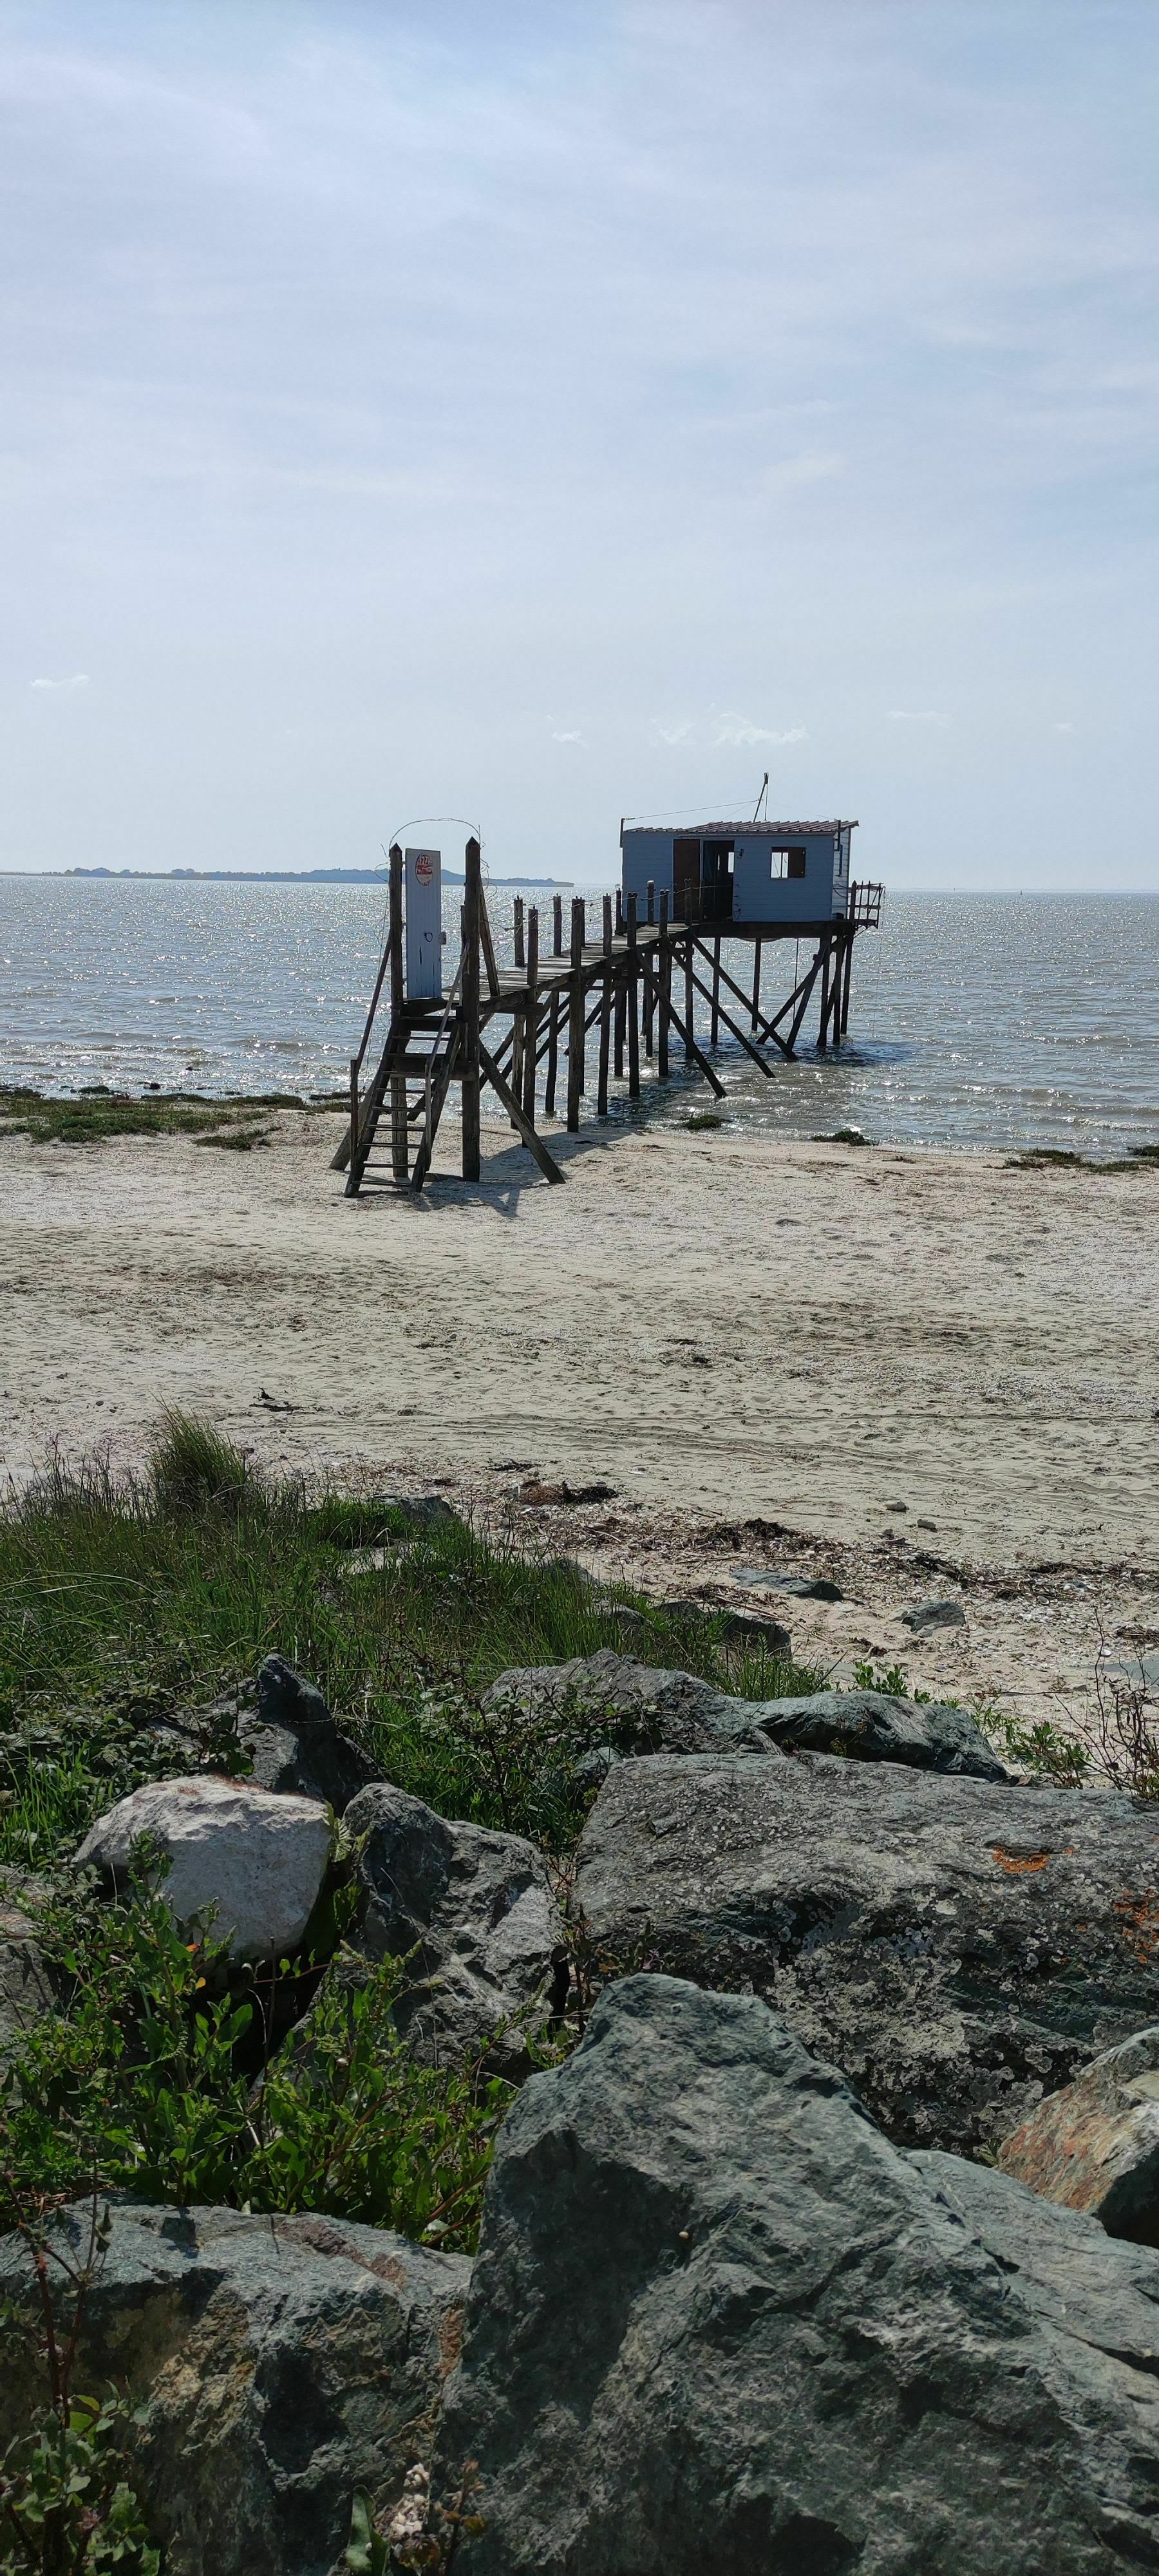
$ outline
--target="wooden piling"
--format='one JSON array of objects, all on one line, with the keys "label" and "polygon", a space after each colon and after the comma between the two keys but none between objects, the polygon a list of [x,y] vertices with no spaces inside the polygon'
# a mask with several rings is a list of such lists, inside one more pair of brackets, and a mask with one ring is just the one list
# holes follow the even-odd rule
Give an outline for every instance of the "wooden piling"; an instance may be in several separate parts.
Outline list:
[{"label": "wooden piling", "polygon": [[[391,1013],[397,1051],[401,1052],[405,997],[403,931],[403,854],[398,844],[392,844],[389,854],[389,889]],[[409,1175],[407,1119],[407,1094],[405,1073],[400,1070],[391,1076],[391,1115],[392,1171],[395,1179],[405,1181]]]},{"label": "wooden piling", "polygon": [[549,1002],[547,1057],[546,1064],[544,1109],[546,1115],[555,1116],[558,1062],[558,1049],[561,1009],[561,999],[558,990],[553,990]]},{"label": "wooden piling", "polygon": [[830,981],[831,941],[829,936],[825,935],[822,942],[822,979],[817,1044],[818,1053],[827,1051],[828,1039],[827,1027],[830,1007]]},{"label": "wooden piling", "polygon": [[461,989],[462,1028],[461,1069],[462,1178],[476,1183],[480,1177],[480,953],[481,855],[479,842],[473,838],[466,844]]},{"label": "wooden piling", "polygon": [[754,940],[754,962],[751,1027],[754,1033],[759,1029],[760,1022],[761,980],[763,943],[759,933]]},{"label": "wooden piling", "polygon": [[847,930],[845,940],[843,988],[841,1015],[841,1032],[843,1036],[847,1033],[850,1003],[852,956],[855,933],[851,925]]},{"label": "wooden piling", "polygon": [[685,994],[684,1019],[684,1041],[686,1062],[692,1062],[695,1053],[692,1041],[694,1005],[693,990],[693,933],[691,923],[691,894],[690,890],[688,923],[684,943]]},{"label": "wooden piling", "polygon": [[513,904],[514,960],[516,967],[521,968],[525,966],[524,911],[524,898],[516,894]]},{"label": "wooden piling", "polygon": [[526,965],[528,988],[528,1003],[524,1036],[523,1067],[523,1109],[529,1122],[534,1122],[536,1099],[536,1078],[538,1019],[539,933],[538,907],[531,906],[527,918],[527,948]]},{"label": "wooden piling", "polygon": [[558,893],[553,896],[553,956],[560,957],[563,953],[562,904],[562,897]]},{"label": "wooden piling", "polygon": [[662,889],[660,896],[660,937],[658,957],[659,977],[658,1044],[658,1075],[661,1080],[667,1079],[669,1074],[669,1045],[671,1014],[671,947],[669,939],[669,895],[667,889]]},{"label": "wooden piling", "polygon": [[604,958],[602,974],[599,1027],[597,1115],[606,1116],[608,1108],[609,1049],[610,1045],[614,970],[612,960],[612,901],[610,895],[604,894],[602,906],[602,939]]},{"label": "wooden piling", "polygon": [[567,1128],[570,1133],[578,1132],[580,1099],[583,1087],[584,1025],[584,1001],[582,981],[582,963],[585,934],[585,904],[581,898],[573,898],[571,910],[571,975],[569,979],[569,1027],[568,1052]]},{"label": "wooden piling", "polygon": [[715,1050],[719,1042],[720,998],[720,959],[721,937],[718,930],[714,935],[712,955],[713,957],[710,1046]]},{"label": "wooden piling", "polygon": [[640,1095],[639,1050],[639,953],[637,943],[637,897],[630,892],[627,899],[627,939],[628,943],[627,1010],[628,1068],[629,1098],[638,1099]]}]

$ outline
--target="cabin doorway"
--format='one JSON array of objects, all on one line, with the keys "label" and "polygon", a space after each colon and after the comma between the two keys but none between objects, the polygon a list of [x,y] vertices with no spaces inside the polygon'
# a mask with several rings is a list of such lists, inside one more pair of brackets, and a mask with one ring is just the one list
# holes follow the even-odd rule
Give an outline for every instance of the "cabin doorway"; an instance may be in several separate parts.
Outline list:
[{"label": "cabin doorway", "polygon": [[715,921],[733,918],[733,867],[734,843],[730,840],[705,840],[701,846],[701,898],[702,918]]},{"label": "cabin doorway", "polygon": [[674,913],[677,918],[688,920],[695,918],[699,908],[700,892],[700,866],[701,846],[698,838],[676,837],[673,844],[673,857]]}]

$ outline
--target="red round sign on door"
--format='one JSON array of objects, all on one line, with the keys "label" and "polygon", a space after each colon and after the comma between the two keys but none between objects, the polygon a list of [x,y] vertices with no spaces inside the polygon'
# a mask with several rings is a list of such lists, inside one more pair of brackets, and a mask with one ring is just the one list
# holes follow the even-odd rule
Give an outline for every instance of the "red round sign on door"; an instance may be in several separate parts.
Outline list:
[{"label": "red round sign on door", "polygon": [[421,852],[416,855],[415,866],[415,874],[418,881],[424,884],[430,883],[433,879],[435,870],[435,859],[432,853]]}]

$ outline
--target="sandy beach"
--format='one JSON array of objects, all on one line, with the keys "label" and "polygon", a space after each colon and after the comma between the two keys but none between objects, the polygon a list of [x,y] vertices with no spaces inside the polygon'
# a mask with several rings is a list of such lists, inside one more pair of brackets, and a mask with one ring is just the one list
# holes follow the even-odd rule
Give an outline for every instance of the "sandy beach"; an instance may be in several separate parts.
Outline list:
[{"label": "sandy beach", "polygon": [[[735,1131],[634,1130],[555,1141],[567,1186],[549,1189],[496,1127],[485,1134],[485,1186],[468,1192],[446,1166],[421,1202],[382,1191],[349,1202],[327,1167],[339,1120],[284,1112],[268,1120],[269,1146],[243,1155],[152,1137],[77,1148],[0,1136],[0,1464],[20,1483],[57,1438],[72,1452],[106,1439],[116,1462],[135,1461],[162,1406],[202,1410],[266,1464],[412,1486],[432,1479],[528,1536],[664,1591],[730,1597],[738,1565],[832,1571],[849,1597],[833,1607],[792,1603],[793,1646],[844,1673],[862,1655],[903,1662],[915,1683],[1039,1716],[1087,1693],[1100,1637],[1159,1644],[1159,1516],[1155,1496],[1159,1290],[1154,1245],[1159,1173],[1014,1168],[1000,1158],[750,1140]],[[960,1592],[968,1626],[917,1642],[900,1621],[915,1600]],[[517,1488],[534,1469],[544,1480],[614,1487],[602,1504],[522,1507]]]}]

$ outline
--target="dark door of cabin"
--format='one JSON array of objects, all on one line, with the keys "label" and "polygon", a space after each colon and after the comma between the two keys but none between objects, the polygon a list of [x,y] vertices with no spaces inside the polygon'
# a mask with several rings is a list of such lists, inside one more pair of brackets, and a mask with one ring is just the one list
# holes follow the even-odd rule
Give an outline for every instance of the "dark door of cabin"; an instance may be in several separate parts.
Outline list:
[{"label": "dark door of cabin", "polygon": [[732,864],[735,844],[731,841],[706,841],[702,844],[702,914],[705,919],[717,921],[732,918],[733,885]]},{"label": "dark door of cabin", "polygon": [[700,891],[700,843],[698,838],[676,837],[673,844],[674,886],[674,914],[677,919],[688,919],[696,917],[699,911]]}]

